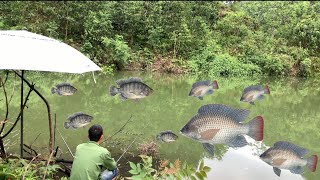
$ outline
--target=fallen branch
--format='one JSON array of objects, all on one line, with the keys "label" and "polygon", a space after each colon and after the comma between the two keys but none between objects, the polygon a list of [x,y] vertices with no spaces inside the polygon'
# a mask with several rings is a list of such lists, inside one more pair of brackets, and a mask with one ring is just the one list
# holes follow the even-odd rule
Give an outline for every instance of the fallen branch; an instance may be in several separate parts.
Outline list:
[{"label": "fallen branch", "polygon": [[22,144],[29,149],[31,153],[27,152],[32,156],[32,152],[34,152],[37,157],[38,153],[30,146],[32,145],[29,146],[25,144]]}]

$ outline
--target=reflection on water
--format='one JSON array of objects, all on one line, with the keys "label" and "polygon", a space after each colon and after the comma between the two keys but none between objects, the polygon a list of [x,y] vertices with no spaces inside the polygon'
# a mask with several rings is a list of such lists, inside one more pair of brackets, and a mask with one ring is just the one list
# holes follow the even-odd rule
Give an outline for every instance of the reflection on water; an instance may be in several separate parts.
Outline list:
[{"label": "reflection on water", "polygon": [[[267,164],[261,160],[257,154],[263,153],[264,145],[261,143],[257,143],[252,140],[251,145],[246,146],[238,149],[228,148],[228,150],[223,156],[221,161],[214,160],[207,158],[203,158],[206,165],[212,167],[212,171],[207,174],[209,179],[219,179],[242,180],[270,180],[274,179],[285,180],[298,180],[305,179],[300,175],[296,174],[292,174],[289,170],[282,170],[280,178],[274,173],[272,167]],[[250,138],[247,138],[248,142],[250,142]]]},{"label": "reflection on water", "polygon": [[[314,79],[305,80],[299,79],[282,79],[266,78],[260,79],[240,78],[208,78],[192,76],[181,76],[158,74],[150,74],[135,72],[124,72],[109,76],[99,73],[96,76],[97,83],[95,84],[90,73],[83,75],[52,73],[36,73],[26,72],[26,78],[35,83],[38,90],[46,97],[50,104],[53,112],[57,114],[57,127],[63,135],[69,146],[74,152],[77,145],[87,140],[87,133],[89,126],[75,130],[64,129],[63,124],[69,115],[81,111],[94,117],[92,123],[101,124],[104,128],[105,136],[112,134],[118,130],[133,114],[133,122],[128,123],[123,132],[116,135],[111,142],[104,144],[117,159],[125,147],[137,136],[136,144],[151,141],[160,132],[170,130],[180,137],[173,143],[159,143],[160,157],[172,160],[179,159],[195,165],[203,158],[213,167],[209,176],[218,179],[279,179],[274,173],[272,167],[258,158],[258,153],[261,153],[267,148],[261,145],[270,146],[279,140],[288,141],[310,150],[310,154],[320,154],[319,140],[320,136],[320,79]],[[263,144],[249,146],[243,148],[235,149],[220,145],[215,145],[215,158],[210,157],[203,149],[202,144],[182,136],[179,131],[197,112],[201,106],[213,103],[224,104],[236,108],[247,109],[251,111],[245,123],[259,115],[263,116],[265,121],[265,129]],[[28,107],[25,111],[24,141],[41,153],[47,153],[48,139],[48,123],[45,105],[33,92],[28,101]],[[155,91],[150,96],[137,102],[129,100],[122,102],[118,96],[112,97],[108,95],[109,86],[115,84],[116,79],[127,78],[131,76],[139,76]],[[253,105],[239,101],[244,88],[256,84],[266,84],[270,87],[271,95]],[[217,80],[220,88],[211,95],[205,96],[204,101],[188,96],[192,84],[197,81],[206,79]],[[51,88],[60,82],[69,82],[79,90],[73,96],[61,97],[51,93]],[[17,86],[10,107],[9,121],[14,121],[19,111],[20,97],[19,88]],[[16,131],[4,141],[10,145],[9,152],[19,152],[19,126],[17,126]],[[58,133],[55,141],[61,150],[58,155],[60,158],[71,159],[67,149]],[[301,179],[301,176],[295,175],[286,170],[282,170],[280,179]],[[302,176],[306,179],[316,179],[320,177],[320,168],[313,174],[307,169]],[[5,112],[5,104],[0,100],[0,120],[4,118]],[[6,87],[8,92],[13,88],[12,75]],[[2,99],[4,91],[0,90],[0,99]],[[131,152],[136,148],[131,147]],[[39,139],[35,140],[40,133]]]}]

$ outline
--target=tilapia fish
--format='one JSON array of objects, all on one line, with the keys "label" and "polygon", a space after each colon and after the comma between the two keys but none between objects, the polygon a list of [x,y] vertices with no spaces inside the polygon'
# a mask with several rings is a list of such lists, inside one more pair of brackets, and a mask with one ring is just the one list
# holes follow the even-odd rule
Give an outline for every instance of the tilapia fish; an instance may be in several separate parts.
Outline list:
[{"label": "tilapia fish", "polygon": [[117,83],[119,87],[113,86],[112,85],[109,89],[109,92],[111,96],[115,96],[116,94],[120,94],[120,98],[123,100],[132,99],[138,100],[139,99],[144,98],[150,95],[153,91],[154,90],[147,85],[143,83],[143,82],[140,78],[134,77],[132,77],[126,80],[125,79],[117,80],[116,83]]},{"label": "tilapia fish", "polygon": [[85,114],[82,112],[78,112],[76,113],[75,113],[69,116],[66,122],[64,122],[64,127],[67,129],[76,129],[82,127],[83,127],[89,124],[93,118],[92,116]]},{"label": "tilapia fish", "polygon": [[283,141],[279,141],[274,144],[271,148],[267,149],[264,153],[260,155],[260,157],[263,161],[272,166],[273,166],[274,173],[280,177],[281,171],[280,169],[286,169],[295,174],[302,174],[304,170],[304,166],[307,166],[313,173],[316,169],[318,159],[317,155],[312,155],[312,156],[308,158],[304,158],[303,156],[305,156],[308,152],[308,150],[291,143]]},{"label": "tilapia fish", "polygon": [[203,100],[203,96],[210,94],[213,94],[213,89],[219,89],[219,88],[218,84],[216,80],[211,83],[208,79],[208,81],[200,81],[193,84],[191,89],[189,93],[189,96],[196,97],[200,99],[201,100]]},{"label": "tilapia fish", "polygon": [[74,93],[78,90],[69,83],[59,83],[61,84],[57,84],[55,88],[54,86],[51,90],[52,94],[56,93],[60,96],[69,96],[74,94]]},{"label": "tilapia fish", "polygon": [[243,93],[241,97],[240,101],[247,102],[248,102],[253,105],[254,105],[254,101],[258,99],[259,100],[263,99],[264,98],[264,94],[270,94],[270,91],[268,86],[266,85],[264,88],[260,85],[256,85],[254,86],[250,86],[244,89]]},{"label": "tilapia fish", "polygon": [[169,131],[165,131],[160,133],[156,136],[156,139],[164,142],[171,142],[175,141],[178,137],[177,135],[172,132],[173,131],[167,130]]},{"label": "tilapia fish", "polygon": [[248,135],[254,139],[258,141],[263,140],[264,119],[259,115],[246,124],[241,123],[246,119],[250,112],[249,110],[241,109],[235,109],[225,105],[219,104],[209,104],[203,106],[198,110],[198,114],[193,117],[180,131],[183,135],[190,138],[202,143],[205,150],[209,152],[210,154],[214,154],[214,144],[225,144],[231,147],[242,147],[248,144],[244,136],[242,135]]}]

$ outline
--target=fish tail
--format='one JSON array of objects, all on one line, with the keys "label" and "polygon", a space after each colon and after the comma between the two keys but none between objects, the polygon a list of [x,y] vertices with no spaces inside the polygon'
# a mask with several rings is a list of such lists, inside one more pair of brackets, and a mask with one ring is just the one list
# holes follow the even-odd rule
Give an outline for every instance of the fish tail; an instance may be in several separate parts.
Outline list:
[{"label": "fish tail", "polygon": [[114,86],[110,86],[109,90],[109,94],[112,96],[115,96],[118,92],[118,88]]},{"label": "fish tail", "polygon": [[318,156],[317,155],[313,155],[307,159],[307,166],[313,173],[316,169],[316,168],[318,160]]},{"label": "fish tail", "polygon": [[262,116],[258,116],[256,117],[249,122],[249,131],[248,135],[257,141],[259,141],[263,140],[264,123],[264,120]]},{"label": "fish tail", "polygon": [[219,86],[216,80],[215,79],[212,83],[213,87],[213,89],[219,89]]},{"label": "fish tail", "polygon": [[70,122],[64,122],[64,127],[65,129],[69,129],[71,125],[70,126]]},{"label": "fish tail", "polygon": [[264,89],[264,93],[266,94],[270,94],[270,90],[267,84]]},{"label": "fish tail", "polygon": [[58,88],[53,87],[51,90],[52,95],[53,94],[56,93],[57,89]]}]

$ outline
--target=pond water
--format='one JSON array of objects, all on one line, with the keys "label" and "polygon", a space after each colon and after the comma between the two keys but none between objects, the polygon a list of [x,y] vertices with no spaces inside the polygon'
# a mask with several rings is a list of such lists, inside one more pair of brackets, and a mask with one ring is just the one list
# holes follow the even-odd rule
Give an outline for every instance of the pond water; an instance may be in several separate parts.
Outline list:
[{"label": "pond water", "polygon": [[[203,101],[187,96],[194,81],[209,79],[205,77],[159,74],[135,72],[123,72],[112,75],[106,75],[101,73],[95,74],[97,83],[95,85],[91,73],[82,75],[36,72],[26,72],[26,78],[30,81],[36,83],[36,87],[47,99],[51,106],[53,114],[57,114],[57,127],[74,153],[77,144],[87,141],[87,131],[89,126],[75,130],[64,129],[63,124],[69,115],[79,111],[89,114],[94,117],[92,123],[100,124],[104,127],[105,137],[115,132],[133,115],[132,121],[127,124],[123,131],[115,136],[109,144],[104,144],[117,158],[126,147],[138,136],[135,145],[129,152],[133,152],[139,143],[144,143],[152,141],[158,133],[165,130],[171,130],[179,136],[178,140],[172,143],[159,143],[160,158],[172,160],[179,159],[195,165],[204,158],[204,163],[213,169],[208,173],[208,179],[235,179],[240,180],[273,179],[319,179],[320,175],[319,168],[315,173],[311,173],[307,168],[302,175],[293,174],[283,169],[280,178],[275,175],[271,166],[260,160],[258,156],[277,141],[288,141],[310,150],[310,154],[320,154],[320,79],[294,79],[288,78],[284,79],[270,78],[224,78],[218,77],[210,80],[217,80],[220,88],[214,94],[205,96]],[[207,155],[200,143],[180,135],[179,131],[196,113],[200,106],[213,103],[223,104],[238,108],[243,108],[251,111],[246,122],[259,115],[263,116],[265,121],[264,138],[263,142],[256,142],[249,137],[246,138],[250,142],[248,146],[236,149],[221,145],[217,145],[214,157]],[[48,137],[48,124],[45,104],[33,92],[29,99],[24,115],[25,120],[24,135],[25,144],[31,144],[38,152],[47,153]],[[154,93],[148,97],[137,102],[129,100],[122,102],[118,96],[113,97],[108,94],[109,86],[114,85],[117,79],[127,78],[132,76],[141,77],[145,83],[154,89]],[[254,84],[269,84],[271,95],[253,105],[239,101],[241,95],[244,88]],[[55,94],[51,94],[51,87],[62,82],[69,82],[79,90],[72,96],[59,97]],[[9,152],[19,153],[19,146],[20,138],[19,131],[20,127],[18,126],[5,141]],[[10,107],[9,117],[11,122],[15,119],[19,111],[20,93],[20,81],[18,81]],[[59,134],[56,135],[56,143],[60,148],[58,156],[65,159],[72,159]],[[9,95],[13,87],[13,75],[11,75],[6,87]],[[0,119],[4,119],[5,111],[4,100],[1,101]],[[3,93],[1,89],[0,99],[3,99]],[[28,88],[25,86],[25,95]]]}]

